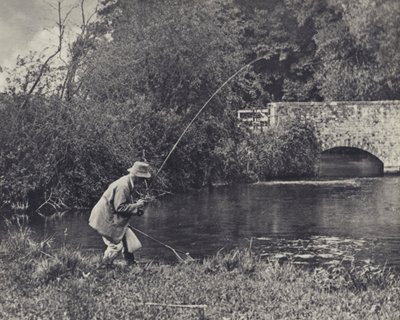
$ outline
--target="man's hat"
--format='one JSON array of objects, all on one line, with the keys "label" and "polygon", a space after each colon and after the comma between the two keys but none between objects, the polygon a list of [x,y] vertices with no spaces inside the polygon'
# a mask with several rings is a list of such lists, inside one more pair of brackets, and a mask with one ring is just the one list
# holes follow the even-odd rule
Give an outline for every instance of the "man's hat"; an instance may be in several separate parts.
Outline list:
[{"label": "man's hat", "polygon": [[150,167],[148,163],[137,161],[136,161],[131,168],[128,169],[129,172],[136,177],[149,178],[151,177],[150,170],[149,172]]}]

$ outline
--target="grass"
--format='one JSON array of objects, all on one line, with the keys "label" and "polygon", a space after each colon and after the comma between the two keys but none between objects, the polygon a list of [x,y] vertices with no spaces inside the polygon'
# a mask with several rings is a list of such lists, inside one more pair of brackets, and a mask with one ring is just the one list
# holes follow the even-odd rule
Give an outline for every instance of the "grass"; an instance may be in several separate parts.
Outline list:
[{"label": "grass", "polygon": [[[98,269],[100,255],[88,254],[67,246],[57,249],[52,248],[51,239],[35,240],[29,229],[20,227],[9,232],[8,238],[0,244],[0,319],[7,319],[289,319],[400,319],[400,278],[391,271],[370,266],[358,267],[333,266],[328,269],[317,268],[306,270],[290,263],[280,264],[261,260],[248,249],[218,254],[201,262],[172,265],[152,263],[131,267],[119,265],[112,269]],[[204,314],[197,309],[149,305],[145,303],[207,305]]]}]

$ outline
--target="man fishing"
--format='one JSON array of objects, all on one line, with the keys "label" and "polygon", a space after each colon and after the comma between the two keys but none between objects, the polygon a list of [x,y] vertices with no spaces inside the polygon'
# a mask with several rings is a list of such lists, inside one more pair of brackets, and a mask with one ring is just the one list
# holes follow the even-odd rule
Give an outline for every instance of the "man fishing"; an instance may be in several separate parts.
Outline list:
[{"label": "man fishing", "polygon": [[129,221],[133,214],[142,215],[146,201],[137,197],[137,187],[143,180],[151,177],[149,163],[136,161],[130,169],[128,174],[111,183],[100,199],[92,210],[89,220],[89,225],[101,235],[107,247],[104,253],[103,260],[103,264],[107,265],[111,265],[119,252],[122,252],[127,264],[135,264],[135,259],[132,250],[128,250],[128,242],[132,237],[138,241],[132,230],[128,227]]}]

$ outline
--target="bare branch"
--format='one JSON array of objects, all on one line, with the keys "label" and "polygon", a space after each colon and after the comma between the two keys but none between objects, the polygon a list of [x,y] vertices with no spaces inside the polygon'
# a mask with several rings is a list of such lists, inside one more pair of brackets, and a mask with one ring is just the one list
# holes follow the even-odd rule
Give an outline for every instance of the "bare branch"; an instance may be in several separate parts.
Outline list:
[{"label": "bare branch", "polygon": [[[60,92],[60,100],[64,97],[68,100],[78,93],[81,87],[81,83],[75,84],[75,79],[76,73],[80,66],[80,62],[87,56],[88,52],[88,44],[91,39],[91,35],[87,31],[89,25],[89,21],[97,14],[98,10],[98,5],[92,13],[87,19],[86,17],[84,5],[86,0],[80,0],[81,15],[82,19],[82,23],[80,27],[81,31],[76,38],[80,41],[75,42],[80,46],[77,48],[76,55],[74,55],[69,63],[68,70],[62,85],[62,88]],[[76,87],[74,91],[74,86]]]},{"label": "bare branch", "polygon": [[89,17],[87,20],[87,24],[89,24],[91,20],[98,12],[98,7],[99,7],[97,4],[93,12]]},{"label": "bare branch", "polygon": [[87,25],[86,24],[85,17],[84,4],[85,0],[81,0],[81,4],[80,2],[81,7],[82,23],[83,26]]},{"label": "bare branch", "polygon": [[72,6],[65,16],[63,20],[63,24],[64,26],[69,16],[72,12],[72,11],[78,7],[78,5],[73,5],[75,6]]},{"label": "bare branch", "polygon": [[45,3],[50,7],[55,10],[57,10],[57,8],[53,3],[49,1],[43,0],[44,4]]},{"label": "bare branch", "polygon": [[21,104],[19,108],[19,110],[23,109],[26,105],[31,95],[40,81],[50,61],[61,51],[62,47],[62,41],[64,33],[65,27],[62,22],[61,13],[61,1],[58,1],[58,22],[57,24],[59,28],[59,42],[57,50],[47,58],[45,62],[43,63],[41,67],[38,75],[35,81],[31,87],[24,100]]}]

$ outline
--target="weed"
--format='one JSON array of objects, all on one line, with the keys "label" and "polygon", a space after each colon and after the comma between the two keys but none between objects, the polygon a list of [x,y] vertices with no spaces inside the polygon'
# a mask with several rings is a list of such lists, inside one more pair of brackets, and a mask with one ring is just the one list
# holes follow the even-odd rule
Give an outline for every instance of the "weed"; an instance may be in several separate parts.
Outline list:
[{"label": "weed", "polygon": [[75,249],[64,246],[57,251],[52,252],[52,255],[48,254],[44,255],[41,259],[36,262],[33,274],[33,278],[39,281],[46,283],[50,281],[59,280],[64,277],[71,275],[83,275],[89,271],[91,266],[89,257],[84,257],[80,252]]},{"label": "weed", "polygon": [[250,274],[255,271],[258,259],[254,253],[249,249],[242,249],[240,250],[235,250],[227,253],[223,253],[220,251],[213,257],[204,260],[203,264],[206,273],[214,273],[218,271],[230,271],[237,270],[244,274]]}]

